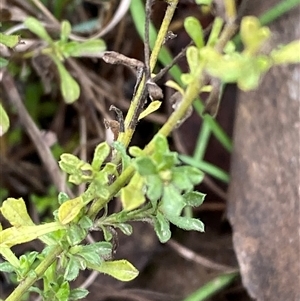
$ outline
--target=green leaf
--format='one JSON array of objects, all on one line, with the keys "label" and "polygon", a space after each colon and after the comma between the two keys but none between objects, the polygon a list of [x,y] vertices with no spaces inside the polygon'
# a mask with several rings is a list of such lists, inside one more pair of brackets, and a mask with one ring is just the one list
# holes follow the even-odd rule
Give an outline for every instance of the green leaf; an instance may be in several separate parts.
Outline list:
[{"label": "green leaf", "polygon": [[6,67],[9,63],[9,61],[8,60],[1,57],[0,58],[0,68]]},{"label": "green leaf", "polygon": [[61,33],[60,37],[62,42],[67,42],[67,41],[72,29],[71,26],[70,22],[66,20],[63,20],[61,24]]},{"label": "green leaf", "polygon": [[201,183],[204,177],[204,173],[202,171],[195,167],[191,166],[178,166],[180,167],[176,167],[176,170],[180,172],[181,172],[186,175],[193,185],[195,185]]},{"label": "green leaf", "polygon": [[1,262],[0,265],[0,271],[3,272],[8,273],[12,273],[15,269],[13,265],[12,265],[8,262]]},{"label": "green leaf", "polygon": [[93,222],[88,216],[84,216],[79,220],[78,224],[81,228],[85,229],[89,229],[90,228],[93,226]]},{"label": "green leaf", "polygon": [[265,41],[270,37],[271,33],[268,27],[261,27],[260,22],[258,18],[253,16],[247,16],[243,17],[241,22],[240,33],[243,44],[244,44],[246,53],[253,54],[255,54],[260,48]]},{"label": "green leaf", "polygon": [[33,17],[29,17],[25,19],[24,24],[28,29],[39,37],[50,44],[54,43],[53,42],[53,41],[46,31],[44,26],[40,21]]},{"label": "green leaf", "polygon": [[179,191],[171,184],[164,187],[163,196],[160,204],[161,206],[161,211],[166,215],[178,216],[181,214],[182,210],[185,206],[184,200]]},{"label": "green leaf", "polygon": [[[9,264],[16,268],[19,268],[20,264],[19,260],[16,256],[12,251],[10,248],[3,246],[5,247],[0,246],[0,253],[5,260],[9,262]],[[1,231],[0,234],[1,236]]]},{"label": "green leaf", "polygon": [[8,116],[1,103],[0,104],[0,137],[4,135],[7,132],[10,125],[9,117]]},{"label": "green leaf", "polygon": [[156,101],[152,101],[149,105],[139,116],[138,120],[140,120],[152,113],[158,110],[160,107],[162,103],[161,101],[155,100]]},{"label": "green leaf", "polygon": [[143,189],[144,184],[144,180],[140,175],[136,173],[132,178],[127,186],[121,189],[121,200],[124,210],[129,211],[137,208],[141,205],[146,201]]},{"label": "green leaf", "polygon": [[53,223],[42,224],[44,225],[33,226],[29,226],[11,227],[1,231],[0,234],[0,248],[5,247],[11,247],[15,245],[24,243],[30,241],[31,241],[43,235],[56,231],[56,230],[65,229],[65,227],[59,223],[57,222],[51,222]]},{"label": "green leaf", "polygon": [[117,223],[119,224],[115,224],[114,226],[120,229],[122,232],[123,233],[128,236],[129,236],[133,233],[133,229],[131,225],[127,223]]},{"label": "green leaf", "polygon": [[60,86],[62,94],[64,100],[67,104],[71,104],[72,103],[78,99],[80,95],[80,88],[78,84],[73,78],[64,66],[56,57],[52,56],[51,56],[57,67],[60,77]]},{"label": "green leaf", "polygon": [[81,196],[72,199],[65,202],[59,207],[58,214],[58,218],[61,223],[61,224],[65,225],[69,223],[76,217],[77,217],[81,210],[85,205]]},{"label": "green leaf", "polygon": [[20,40],[20,36],[16,35],[8,35],[1,33],[0,34],[0,44],[2,44],[10,48],[13,48],[19,44]]},{"label": "green leaf", "polygon": [[134,160],[134,165],[139,174],[144,177],[145,176],[156,174],[157,174],[157,170],[155,165],[152,160],[148,157],[139,157]]},{"label": "green leaf", "polygon": [[5,201],[4,201],[0,209],[3,216],[9,221],[11,225],[16,227],[23,226],[34,226],[34,224],[32,220],[28,214],[26,206],[24,200],[21,198],[17,199],[11,198],[9,198]]},{"label": "green leaf", "polygon": [[211,5],[213,0],[196,0],[195,2],[199,5],[205,5],[210,6]]},{"label": "green leaf", "polygon": [[72,290],[71,291],[71,292],[69,296],[69,301],[73,301],[85,298],[89,293],[89,291],[85,289],[81,288],[77,288]]},{"label": "green leaf", "polygon": [[189,206],[196,207],[200,206],[203,202],[205,198],[206,194],[201,193],[196,191],[192,191],[192,192],[185,193],[183,196],[185,204]]},{"label": "green leaf", "polygon": [[300,63],[300,40],[295,40],[284,46],[283,46],[279,49],[273,50],[271,53],[271,57],[273,60],[275,64],[281,64]]},{"label": "green leaf", "polygon": [[80,160],[79,158],[72,154],[69,154],[65,153],[61,155],[60,158],[59,164],[60,168],[68,174],[73,174],[78,168],[84,164],[84,161]]},{"label": "green leaf", "polygon": [[59,192],[58,197],[58,202],[60,205],[70,199],[68,195],[67,194],[63,192]]},{"label": "green leaf", "polygon": [[102,262],[100,266],[93,265],[89,265],[89,267],[102,273],[107,274],[121,281],[130,281],[137,277],[139,273],[137,269],[129,262],[126,260],[116,260],[112,261],[106,261]]},{"label": "green leaf", "polygon": [[77,278],[79,274],[80,266],[78,262],[75,257],[76,256],[69,256],[69,259],[67,265],[65,269],[64,275],[64,279],[68,281],[72,281]]},{"label": "green leaf", "polygon": [[193,75],[195,75],[199,73],[200,72],[199,68],[200,64],[200,57],[198,48],[194,46],[189,46],[186,52],[186,56],[190,70],[190,74]]},{"label": "green leaf", "polygon": [[93,170],[98,171],[100,170],[101,166],[110,153],[111,148],[110,147],[106,142],[102,142],[96,147],[91,165],[93,169]]},{"label": "green leaf", "polygon": [[58,290],[55,295],[59,301],[68,301],[69,293],[70,295],[70,289],[69,284],[66,280],[65,283],[64,281]]},{"label": "green leaf", "polygon": [[180,216],[166,214],[166,216],[169,220],[172,223],[178,227],[184,230],[189,230],[187,231],[193,230],[201,232],[204,232],[204,224],[199,220],[195,218],[184,217]]},{"label": "green leaf", "polygon": [[203,47],[204,45],[204,39],[203,30],[201,25],[199,21],[194,17],[186,17],[184,21],[184,26],[186,31],[199,49]]},{"label": "green leaf", "polygon": [[86,236],[87,235],[87,231],[86,231],[79,226],[80,225],[74,224],[67,230],[67,239],[69,243],[71,246],[79,244]]},{"label": "green leaf", "polygon": [[192,190],[194,185],[193,184],[188,177],[185,172],[181,172],[183,171],[179,168],[181,167],[175,167],[173,171],[172,172],[172,178],[171,180],[173,185],[177,187],[180,190]]},{"label": "green leaf", "polygon": [[106,47],[106,45],[104,41],[99,39],[97,40],[93,39],[95,40],[90,40],[83,42],[70,42],[64,45],[65,46],[61,49],[65,57],[100,57],[100,54],[105,51]]},{"label": "green leaf", "polygon": [[168,220],[164,217],[165,216],[158,211],[157,210],[157,214],[154,218],[154,229],[161,243],[164,243],[168,241],[171,237],[170,224]]},{"label": "green leaf", "polygon": [[163,192],[163,183],[160,177],[161,176],[156,175],[146,176],[147,194],[147,196],[150,200],[153,203],[157,201],[161,196]]},{"label": "green leaf", "polygon": [[132,157],[137,157],[144,156],[144,154],[143,150],[136,146],[133,146],[129,148],[129,151],[130,155],[134,156]]},{"label": "green leaf", "polygon": [[129,166],[131,159],[129,155],[127,154],[125,146],[120,142],[119,141],[115,141],[112,143],[112,147],[118,151],[121,156],[122,162],[122,166],[123,170],[127,168]]}]

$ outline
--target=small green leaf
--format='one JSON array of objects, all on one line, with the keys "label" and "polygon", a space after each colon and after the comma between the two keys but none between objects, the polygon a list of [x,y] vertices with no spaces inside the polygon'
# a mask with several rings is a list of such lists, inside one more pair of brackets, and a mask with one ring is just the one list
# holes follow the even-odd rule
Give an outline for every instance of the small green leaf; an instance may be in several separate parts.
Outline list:
[{"label": "small green leaf", "polygon": [[69,296],[70,292],[70,287],[68,281],[64,281],[58,290],[55,295],[59,301],[68,301]]},{"label": "small green leaf", "polygon": [[191,230],[199,231],[200,232],[204,232],[204,225],[200,220],[193,218],[178,216],[177,216],[166,214],[166,216],[169,220],[172,223],[178,227],[184,230],[190,231]]},{"label": "small green leaf", "polygon": [[139,116],[138,120],[140,120],[152,113],[158,110],[160,107],[162,103],[161,101],[155,100],[153,101],[149,104],[149,105]]},{"label": "small green leaf", "polygon": [[191,75],[195,75],[199,73],[200,71],[200,67],[199,69],[200,63],[200,57],[198,48],[194,46],[189,46],[186,52],[186,56],[190,70]]},{"label": "small green leaf", "polygon": [[30,241],[31,241],[43,235],[65,228],[64,226],[57,222],[51,222],[53,223],[42,224],[44,225],[33,226],[29,226],[11,227],[1,231],[0,234],[0,248],[3,247],[11,247],[15,245],[24,243]]},{"label": "small green leaf", "polygon": [[89,291],[85,289],[81,288],[77,288],[72,290],[71,290],[70,294],[68,298],[69,301],[73,301],[85,298],[89,293]]},{"label": "small green leaf", "polygon": [[210,6],[211,5],[213,0],[196,0],[195,2],[199,5],[205,5]]},{"label": "small green leaf", "polygon": [[135,167],[138,172],[141,176],[146,176],[150,175],[157,174],[157,170],[155,165],[152,160],[148,157],[140,157],[136,159],[135,158],[134,163]]},{"label": "small green leaf", "polygon": [[132,178],[129,183],[128,185],[121,189],[121,200],[124,210],[129,211],[137,208],[141,205],[145,203],[146,199],[143,190],[144,183],[144,179],[138,174],[136,173]]},{"label": "small green leaf", "polygon": [[183,171],[179,168],[177,166],[172,172],[172,184],[178,188],[180,190],[192,190],[194,185],[193,184],[187,176],[185,172],[181,172]]},{"label": "small green leaf", "polygon": [[186,31],[199,49],[203,47],[204,45],[204,39],[203,30],[201,25],[199,21],[194,17],[186,17],[184,21],[184,26]]},{"label": "small green leaf", "polygon": [[122,232],[124,234],[128,236],[129,236],[133,233],[133,229],[131,225],[127,223],[117,223],[119,224],[115,224],[115,227],[119,228]]},{"label": "small green leaf", "polygon": [[153,203],[157,201],[161,196],[163,192],[163,183],[160,177],[161,176],[156,175],[146,176],[147,194],[147,196],[150,200]]},{"label": "small green leaf", "polygon": [[70,199],[68,195],[67,194],[63,192],[59,192],[58,197],[58,202],[60,205]]},{"label": "small green leaf", "polygon": [[171,184],[164,187],[163,196],[161,202],[161,208],[162,212],[166,215],[178,216],[181,214],[182,210],[185,206],[184,200],[179,191]]},{"label": "small green leaf", "polygon": [[106,47],[105,43],[103,40],[97,39],[99,40],[90,40],[83,42],[70,42],[64,45],[65,46],[61,49],[65,57],[100,57],[100,54],[105,51]]},{"label": "small green leaf", "polygon": [[158,211],[156,216],[154,218],[154,229],[161,243],[164,243],[168,241],[171,237],[170,225],[169,221],[165,218],[163,214],[162,214]]},{"label": "small green leaf", "polygon": [[178,166],[180,167],[176,167],[176,171],[180,172],[186,175],[186,176],[191,182],[194,185],[201,183],[204,177],[204,173],[202,171],[195,167],[191,166]]},{"label": "small green leaf", "polygon": [[84,216],[79,220],[78,224],[81,228],[85,229],[89,229],[90,228],[93,226],[93,222],[88,216]]},{"label": "small green leaf", "polygon": [[258,18],[253,16],[246,16],[244,17],[243,17],[241,22],[240,33],[242,41],[245,46],[245,52],[251,54],[255,54],[260,48],[265,41],[270,37],[271,33],[268,27],[262,27]]},{"label": "small green leaf", "polygon": [[273,60],[275,64],[287,64],[300,63],[300,40],[295,40],[286,45],[281,47],[280,49],[276,49],[271,52],[271,57]]},{"label": "small green leaf", "polygon": [[5,201],[4,201],[0,209],[3,216],[9,221],[11,225],[16,227],[23,226],[33,226],[34,224],[32,220],[28,214],[26,206],[24,200],[21,198],[17,199],[11,198],[9,198]]},{"label": "small green leaf", "polygon": [[72,29],[71,26],[70,22],[66,20],[63,20],[61,24],[61,41],[65,43],[66,41],[67,43],[67,41]]},{"label": "small green leaf", "polygon": [[101,166],[110,153],[111,148],[110,147],[106,142],[102,142],[96,147],[91,165],[92,165],[93,170],[98,171],[100,170]]},{"label": "small green leaf", "polygon": [[67,239],[69,243],[71,246],[79,244],[86,236],[87,235],[87,231],[86,231],[79,226],[80,225],[74,224],[67,230]]},{"label": "small green leaf", "polygon": [[12,265],[8,262],[1,262],[0,265],[0,271],[3,272],[8,273],[12,273],[15,269],[13,265]]},{"label": "small green leaf", "polygon": [[20,40],[20,36],[16,35],[8,35],[1,33],[0,34],[0,44],[2,44],[10,48],[13,48],[19,44]]},{"label": "small green leaf", "polygon": [[129,151],[130,155],[134,156],[132,157],[137,157],[144,156],[144,154],[143,150],[136,146],[133,146],[129,148]]},{"label": "small green leaf", "polygon": [[65,202],[59,207],[58,214],[58,218],[62,225],[63,224],[64,225],[69,223],[76,217],[77,217],[81,210],[85,205],[81,196],[72,199]]},{"label": "small green leaf", "polygon": [[118,151],[121,156],[122,162],[122,166],[123,170],[127,168],[129,166],[131,159],[129,155],[127,154],[125,146],[120,142],[119,141],[115,141],[112,143],[112,147]]},{"label": "small green leaf", "polygon": [[50,44],[54,43],[53,42],[53,41],[45,29],[44,25],[38,20],[36,18],[32,17],[29,17],[25,19],[24,24],[28,29],[39,37]]},{"label": "small green leaf", "polygon": [[7,131],[9,127],[10,123],[9,118],[1,103],[0,104],[0,137],[4,135]]},{"label": "small green leaf", "polygon": [[69,258],[65,271],[64,275],[64,279],[68,281],[72,281],[77,278],[77,277],[79,273],[80,266],[78,262],[78,261],[75,256],[69,256]]},{"label": "small green leaf", "polygon": [[[0,246],[0,253],[5,260],[9,262],[10,265],[16,268],[19,268],[20,264],[19,260],[16,256],[11,250],[10,248],[4,246]],[[0,234],[1,236],[1,232],[0,230]]]},{"label": "small green leaf", "polygon": [[65,153],[61,155],[60,158],[59,164],[60,168],[68,174],[73,174],[84,162],[74,155]]},{"label": "small green leaf", "polygon": [[164,84],[167,86],[174,89],[175,90],[181,93],[181,95],[184,95],[184,91],[181,86],[180,86],[175,82],[171,80],[169,80]]},{"label": "small green leaf", "polygon": [[90,265],[89,266],[89,267],[102,273],[107,274],[121,281],[130,281],[137,277],[139,273],[137,269],[129,262],[126,260],[115,260],[113,261],[104,261],[100,266]]},{"label": "small green leaf", "polygon": [[2,68],[6,67],[9,63],[9,61],[8,60],[1,57],[0,58],[0,68]]},{"label": "small green leaf", "polygon": [[52,58],[56,65],[60,76],[60,86],[63,98],[67,104],[71,104],[72,103],[78,99],[80,95],[80,88],[78,84],[73,78],[64,66],[56,57],[52,56]]},{"label": "small green leaf", "polygon": [[206,194],[201,193],[196,191],[192,191],[192,192],[185,193],[183,196],[185,204],[189,206],[196,207],[200,206],[203,202],[205,198]]}]

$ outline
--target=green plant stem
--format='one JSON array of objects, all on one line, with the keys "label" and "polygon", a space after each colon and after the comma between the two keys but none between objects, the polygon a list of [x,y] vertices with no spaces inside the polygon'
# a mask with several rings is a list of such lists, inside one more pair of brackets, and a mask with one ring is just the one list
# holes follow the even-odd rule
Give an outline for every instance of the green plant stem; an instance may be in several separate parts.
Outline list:
[{"label": "green plant stem", "polygon": [[217,277],[211,281],[207,283],[202,287],[194,292],[183,300],[184,301],[203,301],[219,292],[221,290],[233,282],[233,280],[237,277],[238,273],[233,273],[229,274],[224,274]]},{"label": "green plant stem", "polygon": [[28,290],[35,282],[41,278],[45,272],[49,267],[56,259],[62,252],[63,250],[58,244],[57,246],[53,246],[53,249],[47,256],[36,268],[33,272],[34,273],[29,273],[25,280],[20,283],[11,294],[7,297],[5,301],[14,301],[21,300],[23,295],[28,292]]},{"label": "green plant stem", "polygon": [[[120,133],[118,140],[126,147],[128,146],[133,136],[138,118],[137,116],[140,112],[141,101],[143,101],[143,94],[145,89],[146,81],[144,75],[136,93],[132,101],[129,109],[125,119],[125,133]],[[150,59],[150,71],[153,71],[158,58],[159,53],[161,49],[163,42],[168,30],[171,21],[178,3],[178,0],[174,0],[167,3],[169,3],[162,23],[153,48]]]}]

